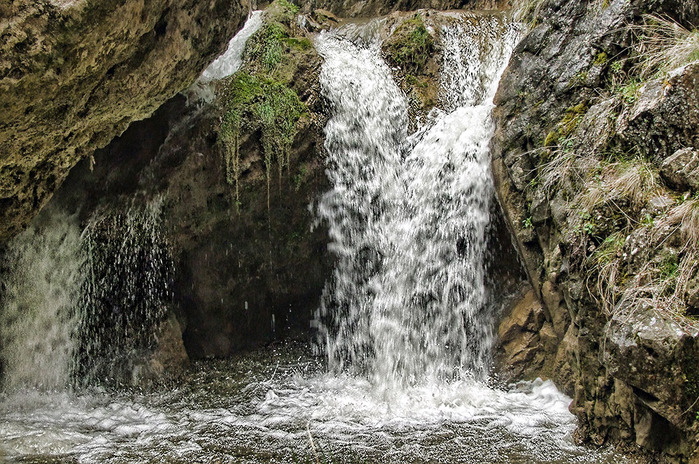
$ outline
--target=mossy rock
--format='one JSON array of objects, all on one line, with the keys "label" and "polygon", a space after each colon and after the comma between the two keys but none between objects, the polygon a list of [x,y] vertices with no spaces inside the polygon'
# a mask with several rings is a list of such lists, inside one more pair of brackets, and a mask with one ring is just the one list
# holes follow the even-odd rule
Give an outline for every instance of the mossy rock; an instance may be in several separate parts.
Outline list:
[{"label": "mossy rock", "polygon": [[386,41],[384,48],[386,58],[390,64],[401,68],[405,73],[415,75],[423,73],[425,67],[430,57],[434,54],[435,50],[434,40],[427,30],[420,14],[417,14],[413,17],[403,22]]}]

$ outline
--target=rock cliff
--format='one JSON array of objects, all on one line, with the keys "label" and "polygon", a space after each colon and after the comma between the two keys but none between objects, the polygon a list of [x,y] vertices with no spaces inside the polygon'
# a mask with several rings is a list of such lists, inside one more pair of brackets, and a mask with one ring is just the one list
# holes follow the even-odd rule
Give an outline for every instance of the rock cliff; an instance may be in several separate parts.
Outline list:
[{"label": "rock cliff", "polygon": [[74,165],[124,131],[132,121],[147,117],[168,99],[191,83],[206,65],[221,52],[228,40],[240,27],[248,11],[248,5],[236,0],[151,0],[143,1],[121,0],[92,1],[86,0],[16,0],[0,4],[0,243],[19,232],[47,201]]},{"label": "rock cliff", "polygon": [[551,377],[574,398],[571,410],[580,418],[579,439],[594,443],[634,443],[646,450],[662,452],[665,460],[685,462],[696,452],[699,436],[699,386],[695,370],[699,343],[695,305],[696,257],[699,209],[696,198],[696,152],[699,142],[699,68],[696,41],[699,7],[695,1],[644,1],[577,2],[552,0],[529,3],[523,11],[532,28],[517,48],[502,79],[496,101],[497,132],[493,142],[493,169],[500,198],[534,290],[513,309],[500,328],[506,361],[519,375]]}]

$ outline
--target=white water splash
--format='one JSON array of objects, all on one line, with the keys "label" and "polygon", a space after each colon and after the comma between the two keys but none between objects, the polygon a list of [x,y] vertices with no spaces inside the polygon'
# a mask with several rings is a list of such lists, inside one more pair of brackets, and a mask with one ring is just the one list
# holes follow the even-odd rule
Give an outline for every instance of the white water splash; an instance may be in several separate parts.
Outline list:
[{"label": "white water splash", "polygon": [[233,74],[239,69],[242,64],[242,58],[244,49],[248,39],[263,25],[264,19],[263,12],[259,10],[251,12],[246,22],[241,30],[230,40],[226,51],[208,66],[203,72],[198,80],[205,83],[215,80],[220,80]]},{"label": "white water splash", "polygon": [[316,41],[316,47],[325,60],[320,76],[323,92],[333,108],[333,115],[325,129],[329,168],[326,172],[334,188],[324,195],[319,207],[319,215],[328,222],[331,242],[330,250],[337,255],[339,261],[321,303],[321,315],[326,318],[335,318],[336,325],[324,326],[325,344],[333,368],[341,372],[348,363],[360,369],[371,369],[373,344],[372,328],[373,297],[376,288],[380,283],[373,279],[384,256],[391,254],[394,244],[380,238],[387,237],[387,216],[402,205],[402,189],[396,181],[401,158],[401,146],[406,137],[407,109],[405,98],[393,81],[389,69],[379,56],[378,46],[360,47],[329,34],[322,34]]},{"label": "white water splash", "polygon": [[145,355],[154,337],[153,329],[163,317],[170,294],[171,261],[160,229],[161,217],[160,200],[156,199],[145,206],[130,207],[122,214],[97,214],[82,231],[75,218],[53,209],[42,211],[29,228],[10,242],[4,259],[4,287],[0,304],[0,358],[3,368],[2,381],[5,392],[26,389],[55,390],[66,389],[75,383],[88,383],[105,379],[129,381],[132,367]]},{"label": "white water splash", "polygon": [[242,60],[245,47],[248,40],[264,23],[264,13],[260,10],[256,10],[251,12],[246,22],[243,27],[229,42],[226,51],[215,60],[205,69],[197,80],[187,91],[197,100],[201,100],[209,103],[213,101],[215,97],[214,91],[211,85],[212,82],[223,79],[233,74],[239,70],[242,65]]},{"label": "white water splash", "polygon": [[485,233],[493,190],[488,147],[494,128],[491,120],[492,100],[498,81],[518,37],[515,27],[505,20],[488,17],[442,28],[444,48],[443,88],[446,112],[437,111],[431,116],[432,125],[407,138],[407,103],[378,54],[378,46],[362,47],[332,35],[321,35],[316,46],[325,60],[320,80],[334,113],[325,130],[330,180],[333,188],[321,200],[317,213],[329,224],[332,251],[339,257],[336,268],[325,290],[319,313],[319,326],[331,368],[338,372],[349,367],[369,375],[373,383],[390,392],[396,386],[458,379],[467,376],[485,380],[489,369],[493,322],[487,307],[484,268],[486,248]]},{"label": "white water splash", "polygon": [[462,23],[456,23],[442,27],[441,34],[444,49],[440,88],[441,101],[448,112],[460,107],[491,103],[497,89],[499,79],[507,64],[510,55],[523,32],[521,25],[513,22],[508,18],[496,15],[486,15],[464,14]]}]

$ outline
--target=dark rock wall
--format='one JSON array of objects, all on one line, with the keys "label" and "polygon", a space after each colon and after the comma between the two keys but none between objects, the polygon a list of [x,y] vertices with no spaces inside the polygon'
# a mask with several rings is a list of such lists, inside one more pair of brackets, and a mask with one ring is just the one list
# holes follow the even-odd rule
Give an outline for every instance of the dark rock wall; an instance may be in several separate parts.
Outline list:
[{"label": "dark rock wall", "polygon": [[699,63],[653,72],[651,78],[642,75],[642,26],[650,21],[645,14],[667,15],[690,30],[699,24],[699,4],[693,1],[649,1],[645,0],[597,2],[552,0],[533,3],[527,18],[533,27],[514,52],[496,97],[497,132],[493,140],[493,170],[501,202],[534,290],[522,299],[500,326],[502,365],[516,377],[548,376],[575,399],[570,408],[580,419],[579,440],[594,443],[625,443],[658,453],[662,462],[689,462],[696,457],[699,435],[696,368],[697,324],[692,317],[692,287],[686,283],[694,274],[697,206],[690,188],[693,177],[692,153],[697,149],[699,129],[697,94]]},{"label": "dark rock wall", "polygon": [[74,165],[124,131],[132,121],[147,117],[168,99],[191,83],[206,65],[223,50],[229,38],[241,27],[248,10],[247,4],[236,0],[107,0],[103,1],[15,0],[0,5],[0,243],[18,233],[46,202]]},{"label": "dark rock wall", "polygon": [[[75,167],[49,204],[77,216],[82,224],[90,223],[95,214],[118,213],[155,200],[161,203],[162,228],[174,266],[170,314],[174,314],[190,358],[222,357],[285,337],[307,335],[326,278],[333,266],[327,252],[327,231],[321,226],[313,227],[314,216],[309,207],[327,187],[322,156],[322,128],[324,124],[318,81],[320,58],[312,48],[291,48],[284,50],[282,61],[272,73],[265,70],[258,80],[292,90],[306,110],[298,121],[281,171],[276,159],[265,159],[262,128],[255,126],[252,113],[237,133],[239,174],[232,180],[228,140],[223,137],[222,124],[231,109],[229,96],[237,90],[235,77],[212,84],[218,97],[210,104],[197,99],[194,89],[188,94],[190,102],[181,94],[168,101],[149,118],[132,124],[120,137]],[[289,18],[278,12],[268,15],[275,26],[290,28]],[[240,74],[256,77],[258,63],[247,60]],[[310,43],[299,29],[295,38],[286,37],[284,43]],[[263,95],[259,94],[242,105],[244,111],[251,110]],[[250,41],[260,41],[267,36],[264,29]],[[272,19],[284,16],[285,25]]]}]

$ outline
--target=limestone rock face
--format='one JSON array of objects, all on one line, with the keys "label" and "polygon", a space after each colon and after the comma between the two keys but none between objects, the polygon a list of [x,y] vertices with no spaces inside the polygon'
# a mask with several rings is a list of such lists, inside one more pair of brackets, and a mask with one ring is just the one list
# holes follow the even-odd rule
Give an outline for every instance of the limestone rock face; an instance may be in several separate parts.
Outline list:
[{"label": "limestone rock face", "polygon": [[[72,170],[49,204],[75,215],[82,224],[89,224],[95,214],[116,213],[134,206],[156,202],[160,207],[159,222],[173,265],[167,316],[161,326],[156,350],[138,372],[134,371],[135,381],[150,381],[184,363],[188,356],[182,356],[182,342],[189,358],[223,357],[285,337],[307,335],[324,284],[332,265],[327,249],[327,231],[321,226],[313,228],[314,215],[309,207],[328,186],[324,170],[322,129],[324,122],[318,77],[321,59],[294,20],[295,16],[274,5],[265,12],[265,25],[247,41],[251,54],[267,45],[269,27],[284,31],[282,58],[274,70],[262,69],[263,63],[246,54],[240,71],[232,76],[206,84],[198,83],[187,91],[190,101],[182,94],[171,99],[146,120],[135,122],[109,145],[95,152],[93,164],[86,158]],[[279,142],[274,132],[256,125],[255,112],[273,92],[304,107],[303,117],[297,114],[289,124],[294,127],[283,156],[267,156],[265,141]],[[240,114],[244,123],[226,133],[223,121]],[[214,98],[210,103],[197,98],[202,85],[209,85]],[[255,93],[240,91],[256,87]]]},{"label": "limestone rock face", "polygon": [[0,243],[22,229],[62,182],[71,167],[124,131],[132,121],[147,117],[169,98],[192,82],[209,61],[221,52],[230,37],[241,27],[248,10],[247,4],[238,0],[107,0],[94,2],[83,0],[17,0],[0,6]]},{"label": "limestone rock face", "polygon": [[688,148],[684,148],[678,150],[663,161],[660,173],[668,183],[678,190],[682,190],[691,189],[695,190],[699,189],[699,151]]},{"label": "limestone rock face", "polygon": [[[675,69],[658,70],[660,77],[648,79],[636,75],[642,38],[629,31],[644,24],[646,13],[669,16],[691,30],[699,22],[699,4],[692,1],[647,1],[580,2],[547,0],[528,16],[533,25],[516,49],[503,76],[495,101],[496,132],[492,142],[492,166],[499,198],[545,319],[532,333],[531,327],[501,332],[506,367],[524,377],[549,376],[574,399],[570,409],[579,419],[578,440],[593,443],[620,443],[658,453],[669,462],[695,462],[699,435],[696,372],[696,321],[690,317],[697,310],[695,239],[690,236],[699,205],[692,196],[696,187],[696,152],[699,147],[697,61],[690,61]],[[500,328],[516,326],[517,310],[500,322]],[[522,365],[510,352],[513,345],[531,361]],[[536,307],[524,297],[516,307]]]},{"label": "limestone rock face", "polygon": [[631,108],[620,116],[622,120],[617,130],[624,142],[633,145],[640,153],[653,159],[664,160],[683,148],[699,146],[699,131],[696,130],[699,125],[699,62],[674,70],[666,78],[650,80],[638,90],[637,100]]}]

